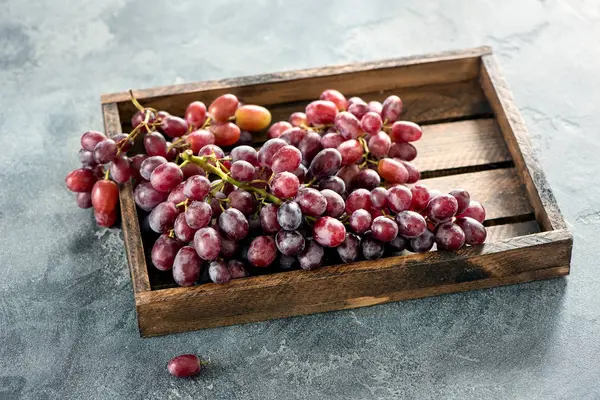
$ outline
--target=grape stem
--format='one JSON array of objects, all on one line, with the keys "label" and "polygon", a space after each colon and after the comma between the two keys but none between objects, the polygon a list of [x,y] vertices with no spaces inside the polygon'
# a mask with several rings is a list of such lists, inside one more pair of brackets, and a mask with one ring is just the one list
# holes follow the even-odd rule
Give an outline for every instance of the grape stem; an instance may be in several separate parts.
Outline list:
[{"label": "grape stem", "polygon": [[257,193],[272,203],[279,205],[283,203],[283,201],[277,197],[269,193],[262,189],[247,185],[234,179],[220,168],[213,165],[208,160],[215,157],[203,156],[194,156],[191,151],[187,150],[182,155],[182,159],[198,165],[207,172],[215,174],[225,182],[227,182],[237,187],[247,191]]}]

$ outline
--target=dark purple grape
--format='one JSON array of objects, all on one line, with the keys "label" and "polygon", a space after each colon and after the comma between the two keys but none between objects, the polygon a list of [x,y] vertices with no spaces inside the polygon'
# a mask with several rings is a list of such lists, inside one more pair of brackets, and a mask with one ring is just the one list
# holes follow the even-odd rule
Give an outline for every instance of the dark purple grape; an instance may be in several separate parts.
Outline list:
[{"label": "dark purple grape", "polygon": [[207,203],[200,201],[192,201],[188,206],[185,212],[185,219],[188,225],[193,229],[200,229],[208,226],[212,218],[212,210],[211,206]]},{"label": "dark purple grape", "polygon": [[449,194],[455,198],[457,200],[458,206],[456,213],[457,215],[463,213],[469,206],[471,200],[469,194],[466,190],[462,189],[453,189]]},{"label": "dark purple grape", "polygon": [[213,219],[214,218],[216,218],[221,215],[221,214],[223,210],[220,202],[228,197],[223,193],[221,192],[216,192],[213,197],[210,201],[210,205],[212,212]]},{"label": "dark purple grape", "polygon": [[435,223],[439,223],[450,220],[456,213],[458,208],[458,204],[457,199],[450,195],[440,195],[431,199],[427,207],[427,216],[431,221]]},{"label": "dark purple grape", "polygon": [[474,219],[469,217],[463,218],[457,218],[455,222],[462,230],[464,233],[465,239],[465,243],[471,245],[478,245],[484,243],[487,236],[486,228],[478,221]]},{"label": "dark purple grape", "polygon": [[399,234],[396,238],[389,242],[388,244],[391,249],[395,252],[400,252],[406,249],[409,239],[404,238],[404,237]]},{"label": "dark purple grape", "polygon": [[96,131],[88,131],[83,134],[81,138],[81,147],[86,150],[92,152],[96,149],[97,144],[107,139],[107,138],[103,133]]},{"label": "dark purple grape", "polygon": [[256,209],[257,204],[256,199],[250,192],[240,189],[238,189],[231,192],[228,196],[229,204],[230,208],[236,209],[240,211],[247,216],[253,214]]},{"label": "dark purple grape", "polygon": [[151,156],[142,161],[140,168],[140,175],[146,180],[150,180],[152,172],[159,166],[163,164],[167,163],[167,161],[164,157],[160,156]]},{"label": "dark purple grape", "polygon": [[296,269],[299,267],[299,263],[296,257],[281,255],[279,258],[279,267],[278,265],[279,270],[284,271],[288,271]]},{"label": "dark purple grape", "polygon": [[179,211],[175,205],[169,202],[162,202],[153,209],[149,216],[149,224],[152,230],[158,233],[163,233],[173,228],[176,219],[179,214]]},{"label": "dark purple grape", "polygon": [[352,188],[352,183],[353,181],[360,171],[360,168],[355,163],[350,165],[344,166],[336,173],[336,176],[343,180],[345,184],[346,190],[348,192],[350,192]]},{"label": "dark purple grape", "polygon": [[264,233],[271,234],[278,232],[281,228],[277,219],[278,206],[274,204],[267,204],[261,209],[259,218],[261,227]]},{"label": "dark purple grape", "polygon": [[78,154],[79,156],[80,161],[83,166],[88,166],[92,167],[96,165],[97,164],[95,160],[94,159],[93,152],[91,151],[86,150],[82,148],[83,149],[80,149]]},{"label": "dark purple grape", "polygon": [[325,189],[320,191],[327,201],[327,205],[325,213],[327,215],[335,218],[339,218],[343,214],[345,210],[345,203],[342,197],[337,193],[329,189]]},{"label": "dark purple grape", "polygon": [[235,260],[229,260],[227,265],[230,275],[232,279],[238,279],[246,277],[250,276],[244,265],[241,261]]},{"label": "dark purple grape", "polygon": [[316,179],[320,179],[324,177],[333,175],[341,168],[342,162],[342,158],[340,154],[336,149],[331,148],[327,148],[320,151],[312,160],[310,164],[309,170]]},{"label": "dark purple grape", "polygon": [[121,152],[126,153],[132,149],[134,145],[134,140],[130,139],[128,135],[124,133],[113,135],[112,138],[117,144],[117,145],[121,150]]},{"label": "dark purple grape", "polygon": [[110,173],[111,177],[115,182],[119,183],[123,183],[128,182],[131,177],[131,168],[129,160],[125,155],[119,155],[113,159],[110,168]]},{"label": "dark purple grape", "polygon": [[308,173],[307,167],[302,164],[292,173],[299,178],[299,183],[304,183],[305,180]]},{"label": "dark purple grape", "polygon": [[161,120],[160,128],[163,133],[168,136],[175,138],[183,136],[188,132],[188,125],[187,121],[179,117],[173,116],[167,116]]},{"label": "dark purple grape", "polygon": [[275,238],[275,242],[278,250],[283,254],[287,256],[296,256],[304,249],[305,245],[305,240],[303,236],[297,231],[292,231],[280,230],[277,234]]},{"label": "dark purple grape", "polygon": [[336,176],[330,176],[323,179],[319,182],[319,189],[322,191],[328,189],[333,191],[340,195],[344,195],[346,190],[346,186],[343,180]]},{"label": "dark purple grape", "polygon": [[352,185],[356,188],[362,188],[366,189],[370,191],[376,188],[381,184],[381,180],[379,174],[375,171],[371,169],[365,169],[361,170],[354,180]]},{"label": "dark purple grape", "polygon": [[374,238],[370,235],[366,235],[361,242],[361,247],[362,253],[365,259],[370,260],[378,259],[382,257],[384,253],[384,244]]},{"label": "dark purple grape", "polygon": [[324,257],[324,251],[323,247],[318,244],[315,240],[311,239],[307,239],[306,241],[304,250],[298,255],[298,260],[302,269],[307,270],[313,269],[318,267],[322,264]]},{"label": "dark purple grape", "polygon": [[176,237],[183,242],[187,243],[192,241],[195,233],[196,229],[191,228],[187,223],[185,214],[181,212],[177,217],[174,224],[174,232]]},{"label": "dark purple grape", "polygon": [[397,142],[392,144],[388,152],[388,156],[392,158],[398,158],[407,161],[411,161],[415,159],[417,155],[417,150],[412,144],[404,142]]},{"label": "dark purple grape", "polygon": [[97,144],[93,151],[93,155],[94,161],[98,164],[105,164],[112,161],[116,157],[118,150],[117,143],[111,139],[107,139],[102,141]]},{"label": "dark purple grape", "polygon": [[79,208],[86,209],[87,209],[92,207],[91,194],[90,192],[80,192],[76,194],[76,202]]},{"label": "dark purple grape", "polygon": [[238,242],[237,242],[226,237],[221,237],[221,245],[220,254],[223,258],[227,259],[231,259],[235,256],[239,249]]},{"label": "dark purple grape", "polygon": [[352,233],[347,233],[344,241],[341,245],[336,248],[338,254],[343,263],[347,263],[352,262],[357,260],[360,254],[360,237]]},{"label": "dark purple grape", "polygon": [[302,139],[303,139],[307,132],[304,128],[295,127],[287,130],[283,132],[280,138],[289,144],[298,147]]},{"label": "dark purple grape", "polygon": [[150,156],[159,156],[166,157],[168,152],[167,149],[167,143],[163,135],[157,132],[152,132],[145,135],[144,140],[144,146],[146,153]]},{"label": "dark purple grape", "polygon": [[232,278],[231,273],[227,265],[224,261],[219,260],[215,260],[210,262],[208,269],[209,276],[211,281],[217,284],[225,284],[229,282]]},{"label": "dark purple grape", "polygon": [[443,250],[451,250],[449,251],[457,250],[463,246],[465,242],[465,234],[461,228],[457,225],[449,221],[439,225],[436,229],[435,236],[435,241],[437,245],[438,249]]},{"label": "dark purple grape", "polygon": [[178,251],[173,264],[173,277],[176,283],[180,286],[193,286],[200,276],[202,261],[192,246],[185,246]]},{"label": "dark purple grape", "polygon": [[371,228],[371,233],[373,238],[378,240],[382,242],[389,242],[393,240],[398,234],[398,227],[397,223],[393,220],[385,216],[379,216],[372,221]]},{"label": "dark purple grape", "polygon": [[184,175],[184,179],[188,179],[193,176],[205,176],[206,172],[198,165],[193,163],[188,163],[190,164],[183,165],[181,168]]},{"label": "dark purple grape", "polygon": [[402,211],[396,215],[396,221],[398,225],[399,234],[407,238],[415,238],[423,234],[427,228],[427,224],[424,218],[419,214],[413,211]]},{"label": "dark purple grape", "polygon": [[249,229],[248,221],[242,212],[235,208],[229,208],[220,215],[218,219],[218,224],[220,229],[225,235],[231,239],[238,241],[244,238],[248,235]]},{"label": "dark purple grape", "polygon": [[278,208],[277,213],[277,220],[282,229],[289,230],[296,230],[302,223],[302,219],[303,217],[301,209],[298,203],[294,201],[286,201]]},{"label": "dark purple grape", "polygon": [[220,236],[215,229],[209,227],[205,227],[197,231],[194,237],[194,247],[199,257],[207,261],[215,260],[218,256],[220,252],[221,243]]},{"label": "dark purple grape", "polygon": [[168,192],[160,192],[153,188],[149,182],[144,182],[135,187],[134,193],[134,199],[137,205],[142,209],[146,211],[150,211],[156,207],[159,204],[167,200],[168,196]]},{"label": "dark purple grape", "polygon": [[317,133],[313,131],[308,131],[304,136],[297,147],[301,151],[303,158],[302,162],[306,165],[310,165],[313,158],[322,150],[321,136]]},{"label": "dark purple grape", "polygon": [[163,234],[157,239],[152,248],[151,255],[152,264],[158,269],[162,271],[166,271],[172,269],[175,258],[179,250],[183,247],[183,243],[176,239],[171,237],[166,234]]},{"label": "dark purple grape", "polygon": [[260,267],[266,267],[273,263],[277,255],[277,251],[275,241],[272,236],[257,236],[250,244],[247,256],[249,261],[253,266]]}]

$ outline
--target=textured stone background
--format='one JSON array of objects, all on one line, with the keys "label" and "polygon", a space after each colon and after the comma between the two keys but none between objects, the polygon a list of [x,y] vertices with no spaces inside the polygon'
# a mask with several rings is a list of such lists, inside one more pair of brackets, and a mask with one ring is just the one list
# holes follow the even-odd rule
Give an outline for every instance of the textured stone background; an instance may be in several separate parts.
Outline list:
[{"label": "textured stone background", "polygon": [[[0,0],[0,399],[354,399],[441,398],[600,399],[600,274],[597,255],[600,229],[600,131],[600,2],[593,0],[422,1],[289,1],[29,0]],[[102,129],[99,94],[165,84],[229,77],[483,45],[492,44],[530,130],[539,157],[575,237],[572,275],[563,279],[346,311],[148,339],[138,338],[121,231],[97,228],[89,211],[78,210],[63,184],[65,173],[77,166],[79,135],[89,128]],[[181,352],[195,352],[212,361],[205,374],[194,380],[174,380],[164,372],[167,359]]]}]

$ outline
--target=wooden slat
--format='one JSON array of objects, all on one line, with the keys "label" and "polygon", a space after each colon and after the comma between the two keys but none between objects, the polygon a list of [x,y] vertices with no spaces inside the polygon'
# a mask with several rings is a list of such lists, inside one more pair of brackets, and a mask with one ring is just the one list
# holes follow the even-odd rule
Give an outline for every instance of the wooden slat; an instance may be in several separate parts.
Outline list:
[{"label": "wooden slat", "polygon": [[495,114],[513,159],[518,174],[525,187],[530,201],[533,206],[536,218],[543,230],[566,229],[566,224],[544,174],[534,155],[526,126],[516,105],[505,81],[493,56],[489,54],[482,57],[482,65],[480,77],[480,81],[485,94]]},{"label": "wooden slat", "polygon": [[[195,100],[209,101],[217,96],[234,90],[247,102],[265,105],[301,100],[309,100],[320,94],[327,87],[335,87],[347,94],[381,91],[385,89],[454,82],[473,79],[478,76],[480,57],[491,52],[489,47],[485,46],[472,49],[453,51],[393,59],[307,69],[228,79],[159,87],[135,91],[136,97],[142,100],[150,99],[158,104],[168,96],[177,95],[177,101],[187,104]],[[130,95],[126,92],[102,95],[102,103],[128,102]]]},{"label": "wooden slat", "polygon": [[227,286],[209,284],[188,288],[178,288],[142,293],[136,295],[141,333],[146,336],[225,325],[376,304],[461,290],[461,284],[469,282],[468,289],[497,285],[503,282],[517,282],[536,279],[535,271],[561,267],[561,275],[567,274],[571,250],[572,239],[569,233],[561,230],[535,234],[462,249],[456,252],[433,252],[323,268],[313,271],[296,271],[231,281]]},{"label": "wooden slat", "polygon": [[460,188],[466,189],[470,194],[472,199],[479,201],[485,207],[487,220],[508,219],[531,214],[533,210],[519,182],[518,177],[514,168],[499,169],[454,175],[440,177],[421,180],[420,182],[431,189],[437,189],[446,194],[453,189]]},{"label": "wooden slat", "polygon": [[468,169],[487,168],[492,164],[505,163],[510,161],[511,157],[495,119],[488,118],[428,125],[423,126],[423,137],[418,141],[414,143],[418,151],[418,157],[413,161],[420,170],[423,176],[430,176],[445,170],[453,169],[455,173],[460,171],[466,173]]},{"label": "wooden slat", "polygon": [[504,239],[508,239],[514,237],[523,236],[540,232],[539,224],[534,220],[530,221],[508,224],[498,225],[487,227],[487,235],[486,242],[489,243]]},{"label": "wooden slat", "polygon": [[[133,193],[132,183],[128,183],[120,186],[119,194],[122,220],[122,227],[128,262],[132,278],[132,283],[135,295],[136,294],[151,290],[143,248],[140,230]],[[116,104],[113,103],[109,104],[102,104],[105,132],[111,136],[122,132]]]}]

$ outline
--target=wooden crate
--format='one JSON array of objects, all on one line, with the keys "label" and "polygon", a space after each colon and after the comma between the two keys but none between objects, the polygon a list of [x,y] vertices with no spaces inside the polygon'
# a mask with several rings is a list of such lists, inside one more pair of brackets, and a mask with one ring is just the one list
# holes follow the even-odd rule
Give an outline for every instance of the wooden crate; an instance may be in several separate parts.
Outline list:
[{"label": "wooden crate", "polygon": [[[131,185],[121,188],[122,225],[134,292],[140,332],[143,337],[327,311],[367,306],[389,302],[564,276],[569,274],[572,240],[543,172],[534,158],[526,127],[488,46],[472,49],[420,56],[156,88],[134,91],[142,104],[182,115],[187,105],[194,100],[209,102],[220,94],[233,93],[245,102],[266,105],[272,112],[274,121],[287,118],[291,112],[301,110],[325,89],[334,88],[349,96],[360,96],[367,100],[382,100],[390,94],[398,94],[406,104],[403,118],[423,125],[423,139],[416,144],[419,154],[415,162],[421,170],[426,185],[445,191],[458,187],[465,188],[487,208],[488,239],[484,245],[464,248],[456,252],[435,252],[407,255],[321,268],[313,271],[294,271],[235,280],[226,285],[205,284],[192,287],[175,287],[170,280],[147,263]],[[101,96],[106,132],[112,135],[132,129],[129,122],[135,110],[126,92]]]}]

